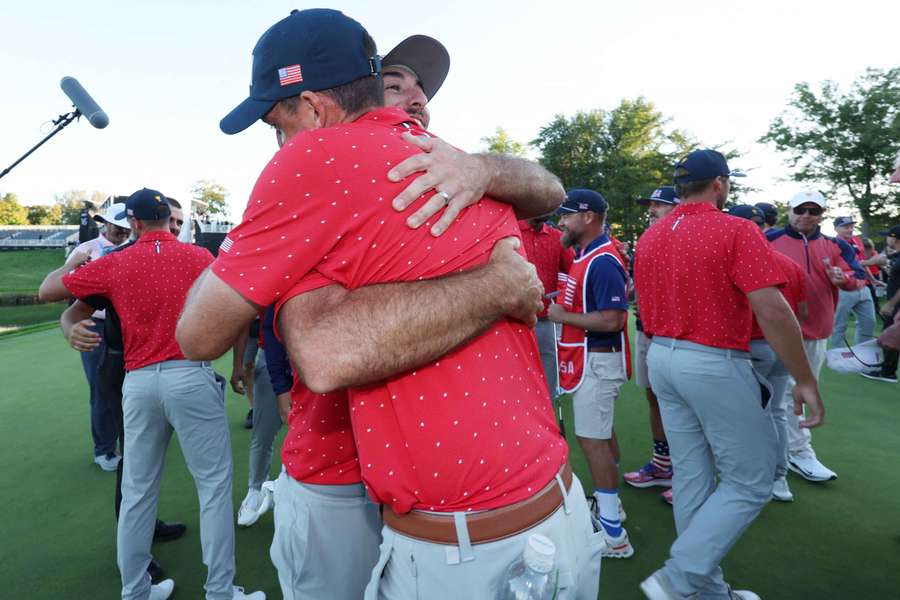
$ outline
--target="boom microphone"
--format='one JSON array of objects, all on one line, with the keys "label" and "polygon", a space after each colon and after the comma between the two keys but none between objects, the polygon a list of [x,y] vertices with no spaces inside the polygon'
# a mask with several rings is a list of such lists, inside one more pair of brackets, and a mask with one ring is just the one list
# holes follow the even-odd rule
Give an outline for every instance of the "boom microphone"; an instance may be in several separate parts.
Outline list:
[{"label": "boom microphone", "polygon": [[72,77],[67,76],[62,78],[60,85],[62,90],[72,102],[76,108],[90,123],[94,127],[100,129],[105,128],[109,123],[109,118],[77,80]]}]

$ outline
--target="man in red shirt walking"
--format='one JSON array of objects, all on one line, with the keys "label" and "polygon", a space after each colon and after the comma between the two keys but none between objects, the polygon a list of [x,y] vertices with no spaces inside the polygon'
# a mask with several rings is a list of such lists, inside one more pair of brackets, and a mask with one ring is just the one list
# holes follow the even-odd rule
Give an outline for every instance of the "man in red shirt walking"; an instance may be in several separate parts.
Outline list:
[{"label": "man in red shirt walking", "polygon": [[674,182],[681,204],[643,234],[637,249],[635,275],[644,329],[653,337],[648,356],[649,377],[657,395],[672,455],[675,522],[678,535],[664,566],[641,584],[642,591],[653,600],[675,599],[692,596],[757,599],[753,592],[732,592],[725,582],[719,564],[771,497],[775,467],[776,435],[769,410],[770,388],[753,370],[748,349],[754,313],[766,337],[798,382],[794,389],[795,403],[808,403],[812,412],[805,426],[816,426],[822,422],[823,411],[815,380],[804,355],[798,324],[777,287],[786,281],[772,259],[772,252],[756,225],[720,212],[728,193],[730,171],[722,154],[712,150],[695,150],[675,166]]},{"label": "man in red shirt walking", "polygon": [[170,208],[162,193],[144,188],[131,195],[126,202],[126,212],[133,231],[140,237],[134,246],[90,263],[62,277],[53,272],[40,287],[43,298],[104,296],[110,300],[120,317],[123,332],[126,375],[123,387],[123,411],[126,448],[117,541],[118,562],[123,584],[122,599],[167,598],[175,585],[170,579],[152,588],[147,570],[155,522],[156,506],[166,449],[174,428],[197,488],[201,510],[201,535],[204,562],[207,566],[206,599],[211,600],[265,599],[262,591],[247,595],[234,585],[234,536],[231,494],[232,470],[231,449],[224,406],[224,388],[218,383],[209,362],[186,361],[174,337],[175,326],[189,288],[201,272],[212,262],[212,255],[203,248],[180,243],[169,231]]},{"label": "man in red shirt walking", "polygon": [[[380,83],[373,45],[361,45],[367,36],[359,25],[334,11],[316,10],[296,13],[271,30],[296,27],[285,60],[303,65],[304,83],[270,99],[249,100],[223,123],[223,129],[241,130],[262,116],[285,133],[287,142],[260,179],[242,223],[225,242],[218,266],[200,283],[181,323],[191,333],[194,316],[214,304],[243,322],[253,304],[282,303],[288,298],[336,282],[350,289],[382,281],[415,281],[468,269],[483,262],[496,241],[517,230],[510,209],[487,199],[466,209],[464,221],[456,221],[440,239],[427,230],[409,230],[406,221],[387,204],[401,189],[384,178],[384,170],[415,154],[417,144],[400,133],[408,130],[421,133],[403,112],[371,109],[380,104]],[[521,505],[527,497],[550,507],[565,497],[572,513],[561,512],[546,526],[567,529],[589,526],[586,508],[574,490],[563,495],[554,476],[561,465],[544,453],[556,453],[564,443],[555,431],[549,399],[537,368],[537,349],[527,326],[504,319],[485,331],[492,318],[462,339],[472,341],[433,363],[380,384],[352,391],[350,412],[363,475],[372,496],[391,505],[398,519],[412,507],[459,513],[459,517],[425,523],[425,537],[457,547],[458,569],[426,571],[472,584],[474,593],[489,593],[483,573],[502,571],[513,547],[504,541],[481,545],[479,564],[472,565],[472,544],[489,541],[483,537],[498,521],[493,514],[482,513],[468,525],[463,511],[493,508],[492,503],[517,505],[503,520],[502,528],[527,527]],[[422,527],[422,515],[391,523],[383,552],[405,540],[395,532]],[[330,390],[330,374],[304,368],[302,355],[299,367],[313,391]],[[325,53],[312,52],[310,30],[328,29],[331,35],[314,37],[330,45]],[[576,550],[561,553],[591,571],[585,547],[576,542]],[[596,581],[587,575],[564,582],[561,588],[592,587],[596,595]],[[498,390],[476,393],[476,388],[500,386],[503,381],[517,382],[520,395]],[[429,560],[425,555],[415,557],[426,589],[450,585],[449,581],[428,585],[423,579]],[[316,66],[322,55],[336,57],[338,67],[324,72]],[[406,597],[413,583],[384,575]],[[526,431],[534,440],[504,434],[512,429]],[[353,349],[333,342],[328,355]],[[389,572],[402,576],[409,573],[392,561]],[[440,329],[433,332],[441,340],[458,334]],[[296,196],[297,177],[301,178],[306,199]],[[430,475],[426,485],[416,483],[415,472]],[[497,308],[506,304],[506,298],[491,299]],[[280,68],[270,68],[262,75],[274,76]],[[340,423],[328,421],[325,428],[340,428]],[[453,472],[469,472],[469,478],[455,476]],[[499,372],[490,368],[502,357]],[[567,471],[559,476],[568,485]]]},{"label": "man in red shirt walking", "polygon": [[539,277],[544,287],[544,309],[538,315],[538,321],[534,328],[541,356],[541,360],[551,398],[555,398],[559,394],[558,385],[556,342],[557,335],[555,324],[547,318],[547,310],[552,298],[558,290],[562,277],[569,271],[574,255],[572,249],[563,247],[561,243],[562,232],[547,223],[547,217],[540,217],[519,222],[522,245],[529,262],[535,265]]}]

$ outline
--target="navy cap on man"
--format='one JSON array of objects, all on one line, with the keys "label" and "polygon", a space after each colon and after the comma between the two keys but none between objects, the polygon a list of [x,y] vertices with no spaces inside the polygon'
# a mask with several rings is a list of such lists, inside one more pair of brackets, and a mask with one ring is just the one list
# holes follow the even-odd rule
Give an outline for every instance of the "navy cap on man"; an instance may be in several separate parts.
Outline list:
[{"label": "navy cap on man", "polygon": [[381,73],[381,58],[367,55],[365,41],[368,34],[361,24],[338,11],[329,9],[311,9],[300,11],[295,9],[289,16],[275,24],[261,36],[254,48],[250,94],[247,98],[220,121],[220,129],[227,134],[239,133],[264,116],[280,100],[298,95],[302,92],[330,89],[370,75],[377,76]]},{"label": "navy cap on man", "polygon": [[846,216],[835,217],[833,224],[834,228],[841,227],[847,225],[855,224],[855,220],[852,217]]},{"label": "navy cap on man", "polygon": [[693,151],[675,165],[673,180],[675,184],[684,184],[710,180],[720,177],[743,177],[744,173],[729,170],[725,156],[716,150],[708,149]]},{"label": "navy cap on man", "polygon": [[900,238],[900,225],[896,225],[887,230],[879,232],[879,235],[887,237],[889,236],[891,237]]},{"label": "navy cap on man", "polygon": [[637,203],[643,205],[647,205],[653,202],[674,205],[679,204],[681,200],[677,197],[674,186],[663,186],[656,189],[647,197],[641,197],[637,199]]},{"label": "navy cap on man", "polygon": [[730,215],[741,218],[750,220],[760,226],[762,226],[765,222],[765,217],[763,212],[755,206],[751,205],[737,205],[730,208],[728,211]]},{"label": "navy cap on man", "polygon": [[155,221],[169,218],[171,211],[165,195],[158,191],[146,188],[142,188],[128,197],[125,203],[125,212],[117,215],[117,218],[131,217],[140,220]]},{"label": "navy cap on man", "polygon": [[773,226],[777,222],[778,214],[777,207],[773,204],[764,202],[760,202],[753,205],[763,213],[766,224]]},{"label": "navy cap on man", "polygon": [[556,214],[563,214],[583,212],[593,212],[606,214],[608,207],[608,203],[604,197],[598,192],[588,189],[577,188],[568,191],[566,195],[566,199],[558,209]]}]

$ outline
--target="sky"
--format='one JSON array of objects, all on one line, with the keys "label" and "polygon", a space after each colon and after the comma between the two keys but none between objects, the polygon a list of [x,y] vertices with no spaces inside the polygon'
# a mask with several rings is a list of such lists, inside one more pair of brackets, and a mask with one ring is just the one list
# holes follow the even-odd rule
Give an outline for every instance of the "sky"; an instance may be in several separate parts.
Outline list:
[{"label": "sky", "polygon": [[97,131],[85,121],[74,123],[0,180],[0,193],[15,192],[23,204],[51,203],[55,194],[75,189],[125,195],[145,185],[177,198],[187,198],[197,180],[213,180],[227,187],[232,217],[239,218],[257,176],[276,149],[273,133],[262,123],[229,137],[219,131],[217,122],[248,94],[252,49],[260,34],[295,8],[338,8],[367,27],[383,55],[408,35],[425,34],[437,38],[450,50],[451,66],[447,81],[431,103],[431,131],[468,152],[484,149],[480,140],[501,125],[516,140],[528,142],[557,114],[572,116],[577,110],[612,109],[624,98],[646,97],[677,126],[708,145],[724,143],[745,153],[732,167],[749,171],[746,183],[760,189],[747,200],[785,202],[802,187],[790,181],[781,155],[756,141],[784,109],[796,82],[832,79],[846,86],[867,67],[887,68],[898,65],[900,3],[868,0],[840,4],[799,0],[661,2],[540,1],[372,2],[199,1],[51,2],[0,3],[0,69],[5,81],[0,102],[0,169],[5,168],[52,129],[49,121],[71,108],[58,83],[65,75],[76,77],[111,118],[109,127]]}]

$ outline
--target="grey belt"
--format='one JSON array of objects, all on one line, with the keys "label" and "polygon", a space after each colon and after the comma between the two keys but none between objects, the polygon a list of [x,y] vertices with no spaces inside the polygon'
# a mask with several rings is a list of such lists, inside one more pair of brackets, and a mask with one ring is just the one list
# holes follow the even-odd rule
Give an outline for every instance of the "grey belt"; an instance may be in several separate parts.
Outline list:
[{"label": "grey belt", "polygon": [[136,370],[154,370],[158,371],[179,368],[202,367],[210,367],[212,362],[206,361],[174,360],[169,360],[151,364]]},{"label": "grey belt", "polygon": [[727,358],[735,358],[750,359],[750,353],[746,351],[737,350],[714,347],[683,340],[665,337],[653,336],[652,343],[657,344],[674,349],[679,348],[725,356]]}]

